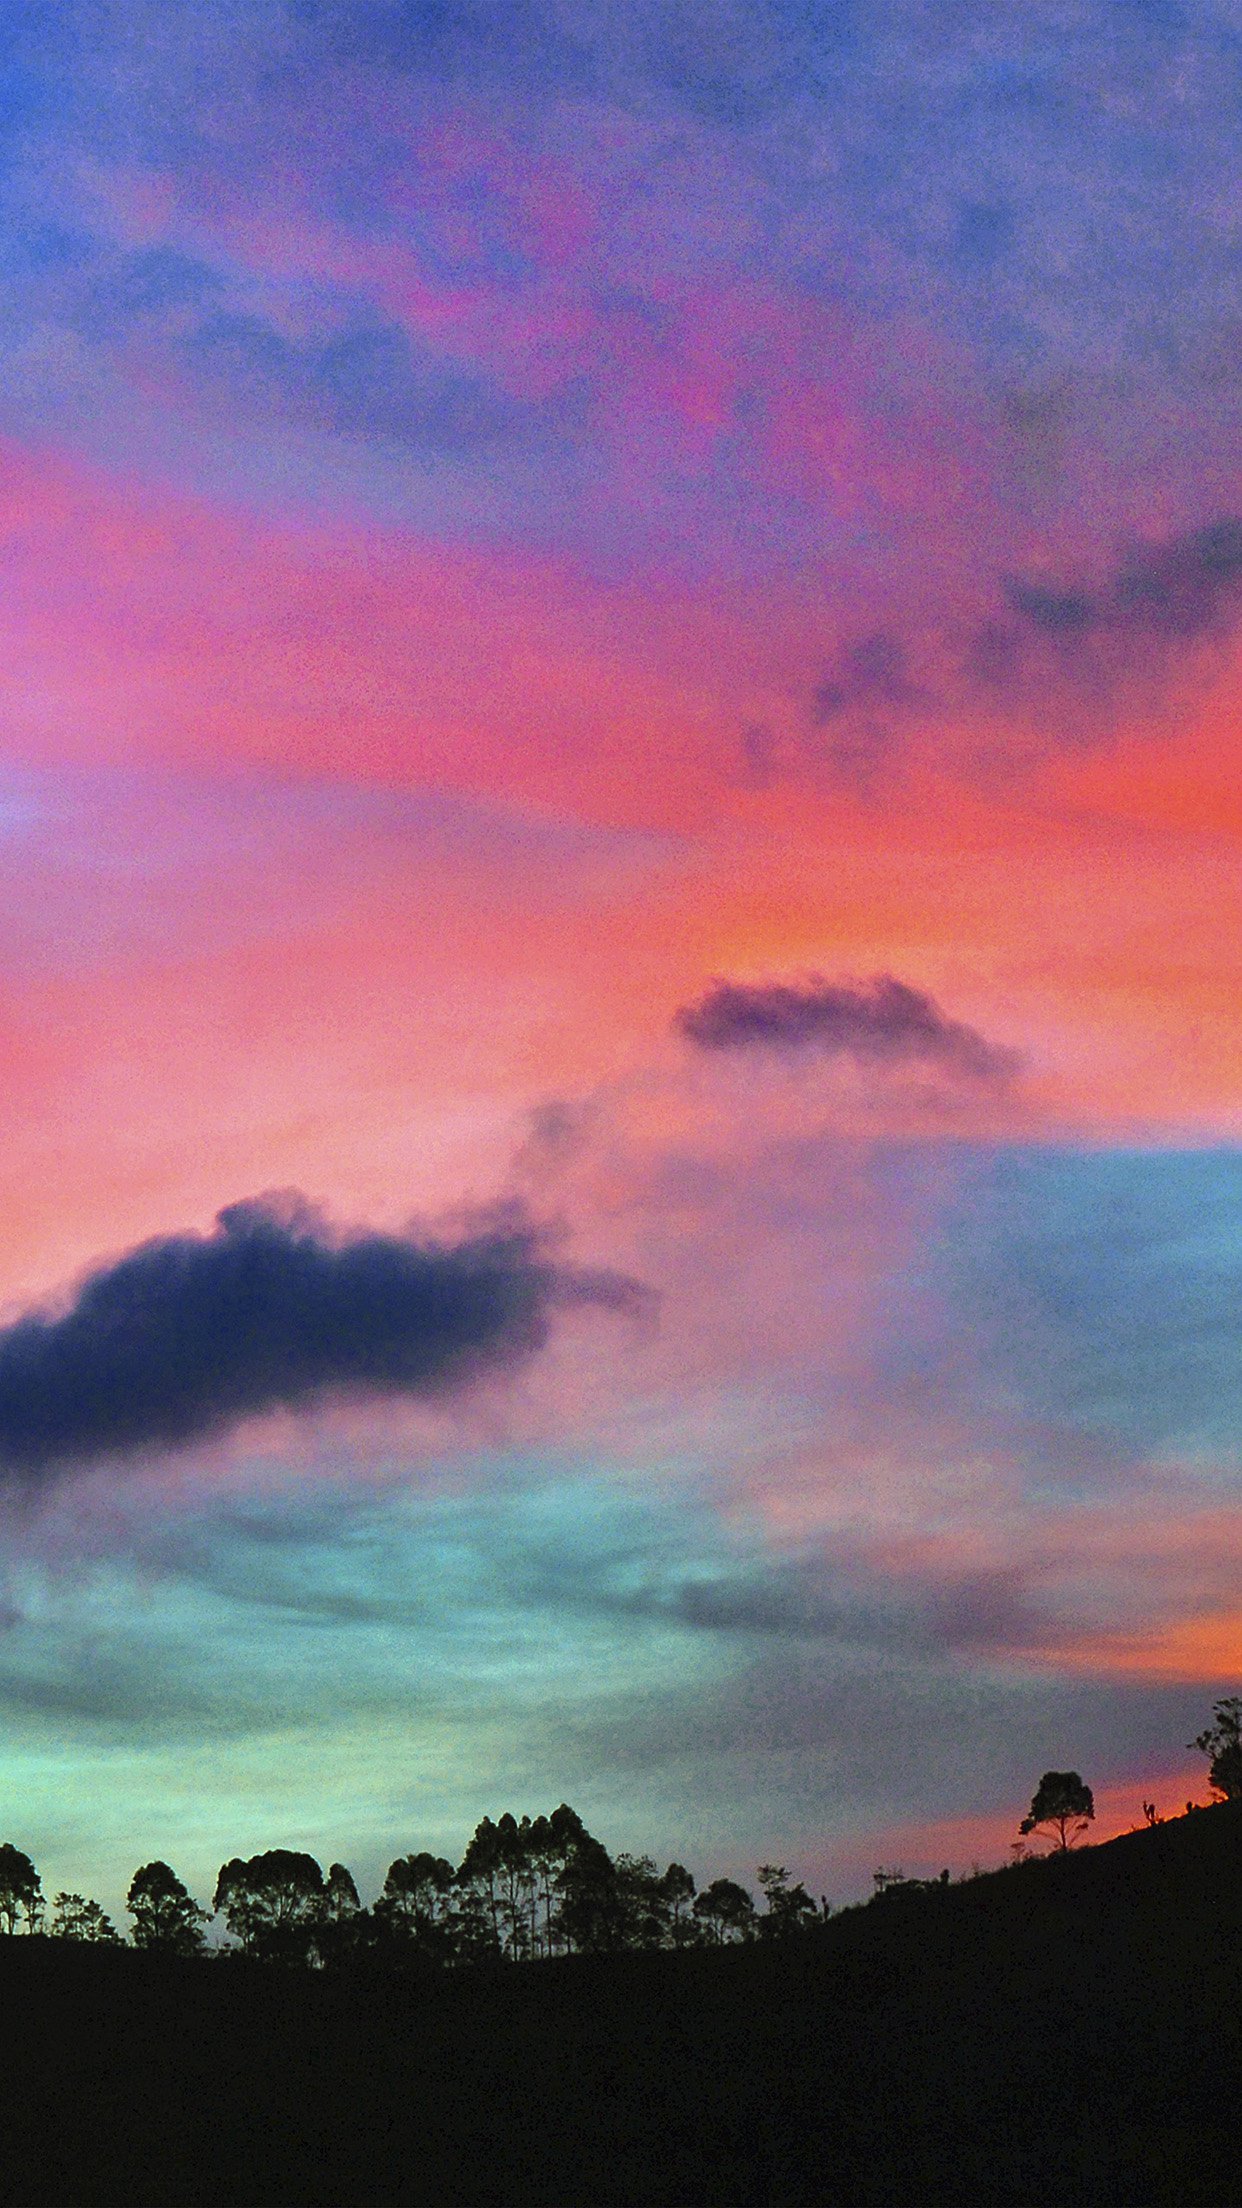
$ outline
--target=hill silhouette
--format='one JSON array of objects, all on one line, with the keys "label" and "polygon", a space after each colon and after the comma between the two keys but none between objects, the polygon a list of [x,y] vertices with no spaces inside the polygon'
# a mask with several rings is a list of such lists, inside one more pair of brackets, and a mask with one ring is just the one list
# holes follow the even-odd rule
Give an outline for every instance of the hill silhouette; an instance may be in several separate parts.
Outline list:
[{"label": "hill silhouette", "polygon": [[1237,2114],[1242,2061],[1242,1803],[1231,1802],[1055,1860],[1027,1862],[956,1885],[900,1886],[789,1941],[680,1953],[586,1956],[468,1971],[297,1970],[233,1959],[203,1963],[35,1937],[0,1940],[0,2053],[4,2083],[0,2200],[8,2208],[77,2208],[121,2200],[137,2208],[397,2205],[403,2208],[573,2208],[590,2202],[637,2208],[819,2208],[838,2203],[1039,2203],[1084,2199],[1125,2208],[1242,2200]]}]

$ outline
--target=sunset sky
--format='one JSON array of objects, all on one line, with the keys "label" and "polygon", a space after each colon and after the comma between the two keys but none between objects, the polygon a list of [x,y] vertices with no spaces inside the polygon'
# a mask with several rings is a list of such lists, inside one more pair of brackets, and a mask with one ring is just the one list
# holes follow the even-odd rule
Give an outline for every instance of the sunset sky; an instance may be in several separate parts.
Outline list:
[{"label": "sunset sky", "polygon": [[745,1877],[773,1857],[843,1900],[880,1864],[999,1862],[1044,1768],[1080,1768],[1112,1831],[1206,1789],[1189,1741],[1242,1671],[1242,288],[1242,18],[1236,0],[1028,0],[964,7],[881,0],[3,0],[0,171],[0,1036],[0,1822],[45,1878],[119,1905],[133,1867],[161,1855],[204,1895],[224,1857],[285,1845],[349,1862],[365,1895],[409,1848],[458,1855],[479,1815],[572,1803],[607,1843]]}]

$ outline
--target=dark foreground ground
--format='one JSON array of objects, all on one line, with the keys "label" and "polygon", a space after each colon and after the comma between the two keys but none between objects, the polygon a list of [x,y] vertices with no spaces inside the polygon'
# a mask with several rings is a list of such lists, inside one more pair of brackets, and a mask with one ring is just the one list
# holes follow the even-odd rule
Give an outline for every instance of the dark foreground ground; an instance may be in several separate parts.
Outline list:
[{"label": "dark foreground ground", "polygon": [[846,1913],[816,1939],[781,1948],[575,1960],[430,1981],[302,1975],[226,1962],[168,1966],[141,1955],[19,1939],[0,1942],[0,2202],[6,2208],[121,2202],[139,2208],[456,2204],[513,2208],[679,2208],[834,2208],[834,2204],[1114,2204],[1119,2208],[1207,2202],[1242,2208],[1242,1806],[1226,1805],[1082,1854]]}]

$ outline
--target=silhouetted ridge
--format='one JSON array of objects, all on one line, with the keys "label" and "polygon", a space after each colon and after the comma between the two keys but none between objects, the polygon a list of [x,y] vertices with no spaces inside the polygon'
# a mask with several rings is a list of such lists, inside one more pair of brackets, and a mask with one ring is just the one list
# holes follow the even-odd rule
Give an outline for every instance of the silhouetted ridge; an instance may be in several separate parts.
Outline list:
[{"label": "silhouetted ridge", "polygon": [[369,1958],[315,1973],[32,1939],[0,1940],[0,2033],[7,2086],[0,2199],[31,2208],[199,2208],[338,2208],[381,2201],[421,2208],[780,2208],[1029,2208],[1055,2197],[1103,2208],[1167,2208],[1236,2201],[1236,2094],[1242,2074],[1242,1805],[1229,1803],[1087,1850],[955,1883],[898,1884],[799,1938],[668,1952],[580,1955],[524,1968],[396,1971]]}]

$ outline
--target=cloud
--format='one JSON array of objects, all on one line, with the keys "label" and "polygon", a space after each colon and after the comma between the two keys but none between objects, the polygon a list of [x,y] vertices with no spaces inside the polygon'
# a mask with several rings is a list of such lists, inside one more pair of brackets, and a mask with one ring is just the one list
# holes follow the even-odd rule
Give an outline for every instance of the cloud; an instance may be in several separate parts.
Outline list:
[{"label": "cloud", "polygon": [[832,1056],[847,1054],[862,1062],[886,1064],[910,1062],[934,1066],[955,1078],[996,1084],[1010,1079],[1020,1063],[1015,1053],[992,1044],[971,1026],[947,1018],[931,996],[885,974],[864,983],[833,983],[814,973],[795,983],[744,984],[721,979],[713,982],[701,1001],[678,1011],[675,1023],[685,1037],[700,1048],[719,1051],[759,1049],[789,1052],[815,1051]]},{"label": "cloud", "polygon": [[[999,756],[996,727],[986,729],[983,750],[957,748],[961,729],[980,707],[1014,716],[1009,734],[1018,758],[1022,748],[1021,724],[1034,714],[1039,743],[1080,748],[1116,734],[1113,700],[1146,696],[1150,705],[1171,676],[1193,668],[1196,648],[1226,636],[1242,607],[1242,516],[1229,514],[1161,540],[1132,543],[1093,582],[1011,572],[978,582],[979,610],[968,625],[942,615],[911,640],[894,625],[842,642],[826,672],[806,697],[809,717],[817,733],[806,746],[838,782],[866,799],[910,764],[922,747],[973,772]],[[753,780],[773,777],[775,750],[770,741],[746,750]],[[1050,736],[1050,702],[1061,704]]]},{"label": "cloud", "polygon": [[[961,1373],[961,1345],[968,1341],[982,1401],[1070,1431],[1078,1465],[1089,1466],[1094,1442],[1199,1468],[1200,1477],[1236,1483],[1242,1411],[1237,1315],[1242,1305],[1242,1156],[1236,1148],[1097,1151],[1013,1146],[961,1154],[959,1188],[921,1254],[920,1281],[932,1293],[922,1308],[940,1332],[944,1364]],[[905,1355],[922,1372],[936,1362],[929,1338],[907,1334]]]},{"label": "cloud", "polygon": [[929,694],[911,679],[909,650],[899,636],[881,628],[844,644],[813,695],[814,720],[825,730],[824,757],[841,780],[865,790],[888,760],[896,740],[894,722],[914,710],[932,705]]},{"label": "cloud", "polygon": [[1191,641],[1207,633],[1228,610],[1231,598],[1242,588],[1242,518],[1228,515],[1208,525],[1126,553],[1111,576],[1096,590],[1062,589],[1015,577],[1005,584],[1010,609],[1028,629],[1042,637],[1067,646],[1101,633],[1144,633],[1170,642]]},{"label": "cloud", "polygon": [[65,1311],[25,1314],[0,1332],[0,1470],[27,1476],[92,1459],[184,1444],[266,1411],[297,1408],[339,1396],[437,1397],[523,1360],[543,1346],[554,1306],[571,1301],[635,1310],[644,1291],[616,1275],[577,1271],[551,1263],[537,1230],[517,1216],[449,1244],[374,1233],[336,1236],[302,1199],[264,1197],[234,1204],[221,1212],[211,1233],[157,1237],[89,1275]]},{"label": "cloud", "polygon": [[875,631],[842,647],[833,667],[815,692],[815,708],[821,721],[829,721],[854,707],[901,708],[922,703],[925,694],[910,680],[908,652],[902,641],[888,631]]}]

